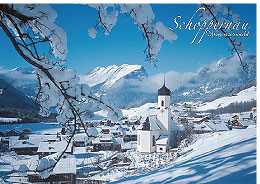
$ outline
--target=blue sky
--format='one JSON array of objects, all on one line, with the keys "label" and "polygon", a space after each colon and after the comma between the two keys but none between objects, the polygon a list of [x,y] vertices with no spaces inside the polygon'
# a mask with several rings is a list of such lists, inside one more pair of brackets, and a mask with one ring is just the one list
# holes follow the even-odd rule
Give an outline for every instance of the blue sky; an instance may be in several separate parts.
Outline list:
[{"label": "blue sky", "polygon": [[[56,23],[66,31],[68,39],[68,53],[66,65],[69,68],[75,69],[78,74],[83,74],[98,66],[106,66],[114,64],[119,65],[126,63],[143,65],[147,71],[149,75],[153,75],[157,73],[166,72],[172,70],[180,72],[196,72],[201,66],[218,59],[230,55],[228,40],[221,38],[213,38],[206,36],[200,44],[196,45],[189,44],[192,40],[198,30],[193,31],[183,30],[179,30],[173,31],[178,35],[178,39],[172,43],[165,41],[157,58],[158,60],[157,68],[154,67],[145,60],[145,55],[143,52],[146,46],[145,41],[137,27],[133,23],[131,17],[120,14],[116,25],[112,30],[109,36],[104,36],[102,31],[98,33],[96,39],[91,39],[88,35],[88,28],[95,26],[97,15],[96,10],[85,5],[71,4],[64,5],[60,4],[52,4],[51,6],[57,11],[58,15]],[[173,21],[176,16],[181,15],[183,21],[188,21],[193,14],[198,9],[198,4],[151,4],[155,15],[155,21],[161,21],[167,26],[175,26]],[[249,30],[249,37],[241,39],[248,53],[256,53],[256,5],[252,4],[232,4],[231,6],[233,13],[238,13],[241,17],[241,22],[247,22],[252,26]],[[4,34],[0,29],[0,51],[1,59],[0,66],[10,69],[19,66],[27,66],[26,62],[17,54],[7,37]],[[198,20],[198,14],[194,21]]]}]

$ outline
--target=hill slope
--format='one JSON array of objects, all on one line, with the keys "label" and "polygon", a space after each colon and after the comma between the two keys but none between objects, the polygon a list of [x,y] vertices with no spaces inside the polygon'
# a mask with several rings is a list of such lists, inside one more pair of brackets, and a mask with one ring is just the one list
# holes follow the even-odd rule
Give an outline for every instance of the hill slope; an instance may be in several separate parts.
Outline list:
[{"label": "hill slope", "polygon": [[193,151],[178,158],[175,162],[164,168],[140,175],[134,176],[117,181],[115,183],[133,184],[134,183],[150,184],[169,183],[217,183],[225,184],[236,183],[251,184],[256,183],[256,127],[250,127],[243,130],[234,130],[225,132],[210,134],[203,134],[195,143],[185,149],[188,150],[193,149]]}]

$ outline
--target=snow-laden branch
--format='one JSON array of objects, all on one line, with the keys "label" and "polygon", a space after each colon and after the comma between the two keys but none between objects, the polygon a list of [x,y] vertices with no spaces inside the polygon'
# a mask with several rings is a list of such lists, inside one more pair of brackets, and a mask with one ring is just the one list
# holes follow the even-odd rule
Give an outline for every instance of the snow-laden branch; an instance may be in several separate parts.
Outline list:
[{"label": "snow-laden branch", "polygon": [[[220,24],[224,22],[228,22],[230,19],[234,22],[236,23],[240,21],[240,15],[232,13],[230,6],[227,7],[220,4],[201,4],[201,7],[204,7],[204,10],[201,11],[200,16],[201,20],[209,20],[207,21],[213,20],[218,24]],[[229,43],[232,47],[231,52],[235,52],[236,53],[238,57],[242,67],[245,72],[247,67],[243,62],[242,59],[242,55],[244,51],[245,50],[241,40],[240,40],[236,38],[231,38],[231,37],[227,35],[225,30],[224,30],[221,26],[220,31],[226,35],[228,36],[224,37],[227,38],[229,41]]]},{"label": "snow-laden branch", "polygon": [[[142,34],[146,41],[147,46],[144,51],[146,54],[146,60],[150,62],[155,65],[157,61],[156,58],[162,46],[163,41],[167,40],[171,42],[177,39],[177,35],[171,31],[161,22],[157,22],[153,24],[154,17],[155,17],[151,6],[147,4],[126,4],[114,5],[105,4],[107,5],[101,4],[92,4],[88,6],[95,8],[98,14],[97,24],[93,27],[88,30],[88,33],[91,38],[95,38],[98,31],[100,27],[104,29],[104,35],[108,35],[117,22],[118,12],[115,8],[120,8],[120,13],[125,14],[130,14],[138,28],[138,29],[142,31]],[[111,12],[107,12],[109,7],[113,9]]]},{"label": "snow-laden branch", "polygon": [[[109,111],[112,121],[116,121],[120,119],[122,115],[121,111],[110,104],[104,102],[91,94],[91,90],[89,86],[85,84],[79,84],[79,78],[74,70],[67,70],[59,64],[66,58],[67,50],[66,36],[65,32],[54,23],[56,16],[56,12],[48,5],[43,5],[35,4],[33,5],[0,5],[0,26],[8,37],[17,51],[27,62],[33,66],[39,83],[39,86],[35,102],[40,106],[40,114],[44,116],[50,115],[50,108],[54,107],[58,113],[57,120],[63,127],[65,127],[68,135],[67,146],[55,161],[45,167],[39,167],[44,160],[40,160],[38,169],[36,170],[46,176],[53,169],[66,151],[76,132],[77,126],[78,124],[87,132],[85,124],[89,117],[89,113],[92,109],[93,104],[97,104],[105,110]],[[49,50],[48,54],[41,52],[40,46],[44,47],[48,46]]]}]

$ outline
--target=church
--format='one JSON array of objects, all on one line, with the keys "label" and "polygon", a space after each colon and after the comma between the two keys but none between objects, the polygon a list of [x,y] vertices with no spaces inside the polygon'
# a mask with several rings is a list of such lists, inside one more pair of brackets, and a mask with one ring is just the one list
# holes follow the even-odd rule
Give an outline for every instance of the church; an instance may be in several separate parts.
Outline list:
[{"label": "church", "polygon": [[171,119],[170,102],[171,91],[166,87],[164,82],[163,86],[158,90],[158,102],[157,115],[151,115],[147,117],[145,121],[141,123],[137,130],[137,148],[138,152],[146,153],[159,152],[167,152],[171,148],[176,146],[175,138],[178,130],[180,130],[176,123]]}]

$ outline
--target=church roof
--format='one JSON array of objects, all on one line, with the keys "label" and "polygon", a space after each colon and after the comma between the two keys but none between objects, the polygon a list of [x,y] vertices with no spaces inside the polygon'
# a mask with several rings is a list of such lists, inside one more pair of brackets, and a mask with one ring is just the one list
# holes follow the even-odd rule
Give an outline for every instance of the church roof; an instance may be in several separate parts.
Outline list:
[{"label": "church roof", "polygon": [[161,129],[159,125],[158,124],[159,120],[155,117],[157,116],[152,115],[150,117],[149,115],[143,123],[141,123],[141,125],[136,129],[141,130],[159,130]]},{"label": "church roof", "polygon": [[165,86],[165,82],[162,87],[158,90],[158,96],[162,95],[165,96],[170,96],[171,95],[171,91]]}]

